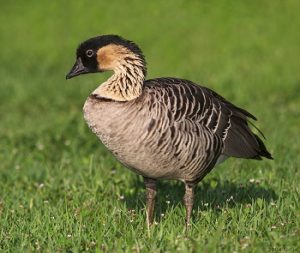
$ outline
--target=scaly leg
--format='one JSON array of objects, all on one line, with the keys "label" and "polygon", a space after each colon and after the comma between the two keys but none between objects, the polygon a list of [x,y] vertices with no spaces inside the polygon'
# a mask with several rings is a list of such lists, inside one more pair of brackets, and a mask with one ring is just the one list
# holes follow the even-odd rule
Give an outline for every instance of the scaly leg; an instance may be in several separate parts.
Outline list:
[{"label": "scaly leg", "polygon": [[185,183],[185,194],[183,198],[183,200],[186,210],[186,229],[188,229],[191,224],[190,223],[191,216],[193,207],[194,199],[194,189],[195,185],[193,184]]},{"label": "scaly leg", "polygon": [[153,222],[154,212],[155,201],[156,191],[156,180],[144,177],[144,181],[146,189],[146,209],[147,223],[148,229],[149,229]]}]

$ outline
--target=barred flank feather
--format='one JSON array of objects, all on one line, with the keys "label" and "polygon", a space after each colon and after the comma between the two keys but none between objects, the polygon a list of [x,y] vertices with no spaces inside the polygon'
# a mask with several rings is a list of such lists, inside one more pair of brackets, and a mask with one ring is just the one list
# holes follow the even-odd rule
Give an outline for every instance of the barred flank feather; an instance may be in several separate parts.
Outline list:
[{"label": "barred flank feather", "polygon": [[[256,118],[251,114],[243,109],[236,107],[216,93],[207,88],[196,85],[189,81],[180,79],[168,78],[161,78],[157,79],[146,81],[145,86],[161,94],[156,95],[159,101],[163,100],[163,94],[166,89],[169,96],[173,94],[174,98],[170,99],[173,103],[179,105],[175,115],[179,115],[180,118],[193,120],[194,124],[203,124],[215,134],[223,140],[224,148],[222,153],[227,156],[239,157],[240,158],[260,159],[262,157],[273,159],[260,138],[252,132],[248,125],[247,120],[248,117],[256,120]],[[184,101],[184,105],[180,105],[180,101]],[[168,92],[170,89],[174,92]]]}]

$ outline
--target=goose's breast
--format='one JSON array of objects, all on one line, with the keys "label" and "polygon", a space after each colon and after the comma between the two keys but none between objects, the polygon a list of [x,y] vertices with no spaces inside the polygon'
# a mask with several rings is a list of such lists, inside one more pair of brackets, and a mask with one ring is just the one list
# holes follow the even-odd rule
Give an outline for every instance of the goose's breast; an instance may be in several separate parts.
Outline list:
[{"label": "goose's breast", "polygon": [[125,165],[139,174],[153,178],[169,178],[180,179],[181,175],[176,172],[177,162],[172,153],[172,143],[164,143],[164,149],[156,148],[160,138],[160,129],[152,129],[155,127],[155,120],[149,115],[147,115],[147,109],[142,108],[135,104],[131,106],[125,103],[103,102],[88,98],[84,106],[84,117],[92,131],[97,135],[105,146]]},{"label": "goose's breast", "polygon": [[[127,136],[129,129],[125,130],[127,121],[124,118],[124,113],[129,114],[123,110],[126,109],[120,104],[110,101],[99,100],[95,99],[89,97],[86,101],[83,108],[84,113],[84,117],[88,125],[95,134],[100,138],[104,145],[112,151],[114,151],[121,144],[120,141]],[[116,143],[118,138],[120,142]]]}]

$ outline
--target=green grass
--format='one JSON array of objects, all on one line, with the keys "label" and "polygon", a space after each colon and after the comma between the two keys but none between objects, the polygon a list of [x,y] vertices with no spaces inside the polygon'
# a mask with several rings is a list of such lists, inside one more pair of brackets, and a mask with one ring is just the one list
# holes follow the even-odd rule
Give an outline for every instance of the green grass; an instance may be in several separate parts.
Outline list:
[{"label": "green grass", "polygon": [[[175,252],[299,252],[300,220],[299,193],[300,140],[299,136],[300,120],[300,35],[299,0],[275,1],[133,1],[31,1],[6,1],[1,4],[0,27],[0,77],[0,252]],[[120,165],[90,131],[83,120],[81,108],[88,94],[110,75],[87,75],[65,82],[65,75],[72,65],[75,58],[75,49],[80,42],[94,35],[114,33],[136,41],[142,48],[148,60],[149,78],[164,76],[183,77],[208,86],[240,106],[246,108],[259,118],[258,125],[267,136],[266,144],[274,156],[274,161],[253,161],[230,159],[210,173],[197,187],[197,199],[193,215],[193,226],[188,235],[184,233],[184,209],[182,205],[183,187],[179,182],[160,182],[156,213],[156,225],[150,230],[150,238],[146,230],[142,179]]]}]

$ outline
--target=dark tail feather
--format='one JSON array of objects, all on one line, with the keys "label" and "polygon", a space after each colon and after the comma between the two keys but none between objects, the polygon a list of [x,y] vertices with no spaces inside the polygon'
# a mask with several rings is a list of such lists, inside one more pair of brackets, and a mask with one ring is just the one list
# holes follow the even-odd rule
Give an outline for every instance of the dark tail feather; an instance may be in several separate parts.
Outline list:
[{"label": "dark tail feather", "polygon": [[257,127],[256,126],[255,124],[250,121],[246,121],[249,123],[255,128],[264,139],[266,139],[264,135],[261,130]]},{"label": "dark tail feather", "polygon": [[271,155],[267,150],[262,140],[255,134],[251,130],[248,125],[246,120],[232,115],[231,120],[231,126],[226,137],[224,141],[225,146],[224,147],[224,154],[231,156],[240,158],[255,159],[260,160],[264,157],[269,159],[273,159]]},{"label": "dark tail feather", "polygon": [[272,155],[268,152],[262,140],[255,134],[254,135],[259,145],[259,154],[257,155],[270,159],[274,160],[273,159]]}]

